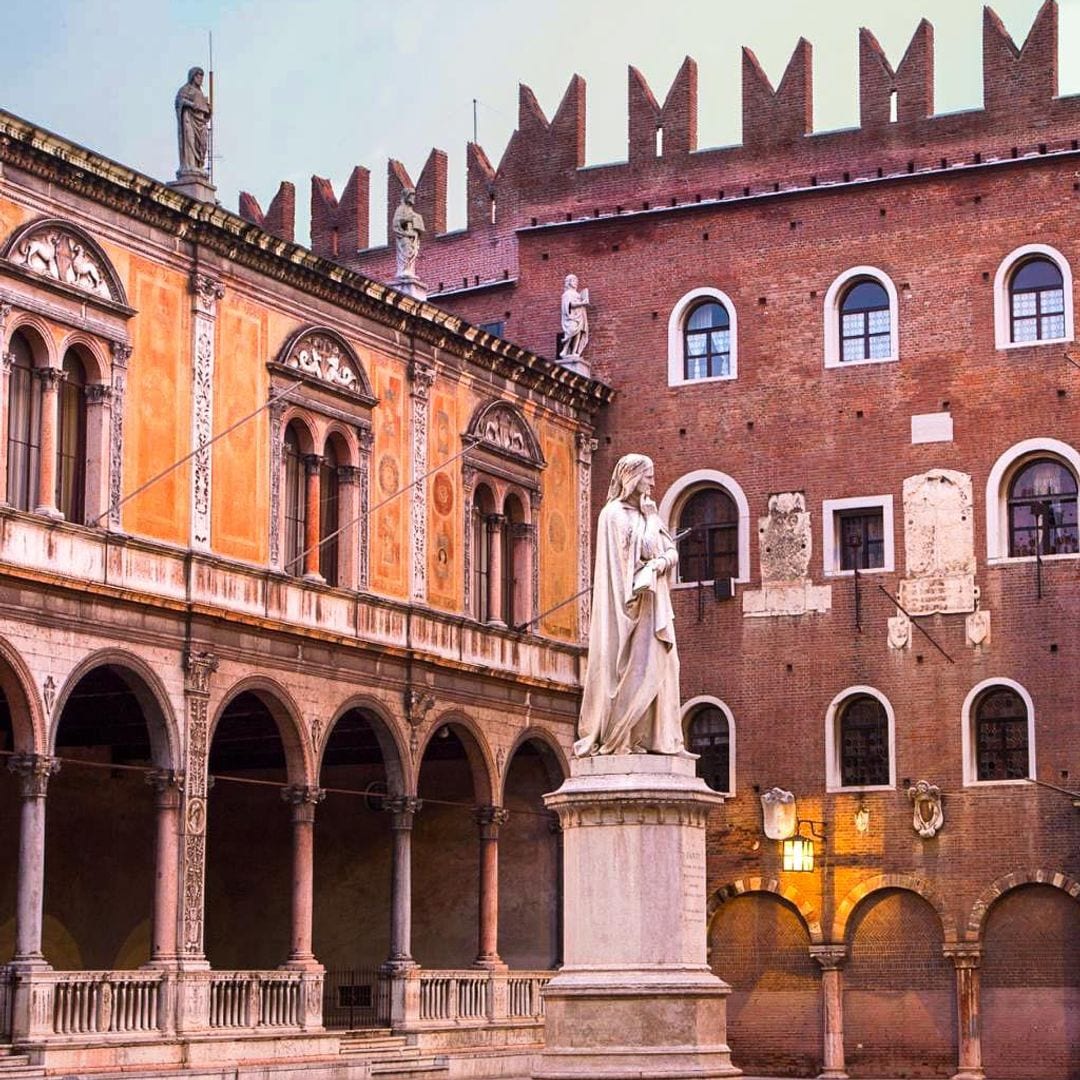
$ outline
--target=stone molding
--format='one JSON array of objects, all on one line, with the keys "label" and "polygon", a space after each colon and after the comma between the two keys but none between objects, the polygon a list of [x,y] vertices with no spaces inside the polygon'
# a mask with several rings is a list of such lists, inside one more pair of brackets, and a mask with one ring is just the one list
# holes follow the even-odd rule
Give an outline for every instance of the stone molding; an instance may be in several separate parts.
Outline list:
[{"label": "stone molding", "polygon": [[713,805],[711,801],[699,804],[687,801],[694,796],[653,796],[646,794],[639,797],[616,793],[607,802],[597,803],[597,794],[589,795],[587,805],[576,805],[568,796],[566,802],[552,798],[547,804],[558,814],[561,830],[579,827],[678,824],[704,829]]},{"label": "stone molding", "polygon": [[823,970],[837,970],[841,968],[848,958],[848,949],[846,945],[828,944],[826,945],[810,945],[809,951],[812,958],[820,965]]}]

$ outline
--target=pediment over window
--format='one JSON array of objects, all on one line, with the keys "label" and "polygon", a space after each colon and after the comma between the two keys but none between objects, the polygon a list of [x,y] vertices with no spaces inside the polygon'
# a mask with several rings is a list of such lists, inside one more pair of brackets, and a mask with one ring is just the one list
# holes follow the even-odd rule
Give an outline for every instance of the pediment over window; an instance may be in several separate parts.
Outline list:
[{"label": "pediment over window", "polygon": [[25,272],[90,295],[98,299],[127,307],[128,303],[122,284],[111,263],[97,242],[78,226],[60,219],[40,219],[17,230],[4,245],[1,257],[8,263]]},{"label": "pediment over window", "polygon": [[508,403],[500,401],[493,401],[483,406],[476,412],[467,433],[476,439],[479,446],[534,467],[543,467],[545,463],[536,437],[520,412]]},{"label": "pediment over window", "polygon": [[369,404],[374,404],[374,397],[364,369],[354,350],[334,331],[327,328],[314,327],[302,330],[291,337],[279,354],[277,363],[312,381],[322,384],[338,392],[349,394]]}]

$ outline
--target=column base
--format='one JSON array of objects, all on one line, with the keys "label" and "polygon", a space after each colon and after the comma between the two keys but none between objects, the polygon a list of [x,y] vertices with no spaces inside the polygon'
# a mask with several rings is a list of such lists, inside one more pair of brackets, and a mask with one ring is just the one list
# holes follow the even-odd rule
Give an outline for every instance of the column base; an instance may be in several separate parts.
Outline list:
[{"label": "column base", "polygon": [[51,964],[46,960],[42,954],[15,956],[3,966],[10,972],[17,973],[46,972],[54,970]]},{"label": "column base", "polygon": [[285,963],[279,965],[279,970],[301,971],[315,973],[321,973],[325,971],[325,967],[317,960],[313,954],[290,956]]},{"label": "column base", "polygon": [[841,1069],[826,1069],[818,1074],[817,1080],[849,1080],[848,1074]]},{"label": "column base", "polygon": [[63,513],[55,507],[43,505],[34,508],[35,514],[46,518],[53,521],[61,521],[65,520]]},{"label": "column base", "polygon": [[314,572],[308,572],[303,575],[303,581],[314,584],[326,584],[326,579],[320,573]]},{"label": "column base", "polygon": [[504,971],[508,970],[508,965],[497,955],[491,956],[484,955],[476,957],[471,966],[476,969],[496,971]]},{"label": "column base", "polygon": [[978,1068],[963,1068],[952,1076],[951,1080],[985,1080],[985,1071],[980,1067]]}]

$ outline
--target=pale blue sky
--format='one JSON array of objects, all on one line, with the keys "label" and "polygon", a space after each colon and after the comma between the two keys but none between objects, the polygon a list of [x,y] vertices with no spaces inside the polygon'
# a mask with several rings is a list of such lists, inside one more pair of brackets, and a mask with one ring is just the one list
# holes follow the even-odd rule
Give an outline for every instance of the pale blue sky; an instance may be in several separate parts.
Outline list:
[{"label": "pale blue sky", "polygon": [[[298,186],[298,238],[306,239],[310,175],[329,176],[338,195],[355,163],[372,170],[372,242],[383,239],[386,158],[400,158],[415,180],[433,144],[450,154],[450,225],[461,225],[464,217],[464,147],[472,132],[472,99],[479,98],[479,140],[496,164],[515,124],[518,81],[531,85],[549,118],[574,71],[588,82],[588,162],[597,163],[626,157],[626,64],[638,66],[661,101],[685,54],[699,62],[700,146],[727,145],[740,139],[740,45],[750,45],[776,84],[800,34],[814,44],[815,129],[825,130],[857,123],[857,29],[866,24],[896,64],[921,16],[929,17],[936,29],[936,102],[939,113],[980,106],[982,2],[975,0],[765,0],[756,4],[714,0],[547,0],[419,0],[397,4],[376,0],[3,0],[5,59],[0,68],[0,106],[159,179],[171,179],[176,164],[172,99],[190,66],[207,62],[207,30],[213,30],[216,74],[216,178],[222,203],[235,211],[239,189],[251,190],[265,208],[283,178]],[[1060,0],[1061,94],[1080,93],[1080,0]],[[1019,43],[1025,37],[1041,0],[998,0],[993,6]]]}]

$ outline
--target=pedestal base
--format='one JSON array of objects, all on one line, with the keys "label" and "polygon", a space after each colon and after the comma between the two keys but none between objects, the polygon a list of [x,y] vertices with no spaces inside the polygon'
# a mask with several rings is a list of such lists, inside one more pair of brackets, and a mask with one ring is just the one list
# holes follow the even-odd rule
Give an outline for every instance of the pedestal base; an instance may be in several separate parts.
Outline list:
[{"label": "pedestal base", "polygon": [[692,759],[656,755],[596,757],[572,762],[570,779],[544,802],[558,812],[563,830],[566,964],[543,990],[545,1005],[545,1048],[534,1074],[535,1080],[706,1080],[737,1075],[726,1040],[726,998],[731,989],[711,972],[706,963],[705,822],[709,811],[724,801],[696,777]]},{"label": "pedestal base", "polygon": [[167,186],[197,200],[216,204],[216,187],[210,182],[208,174],[200,170],[182,170],[177,172],[177,179],[167,183]]},{"label": "pedestal base", "polygon": [[391,284],[393,288],[417,300],[426,301],[428,296],[428,286],[414,275],[399,275],[392,280]]}]

